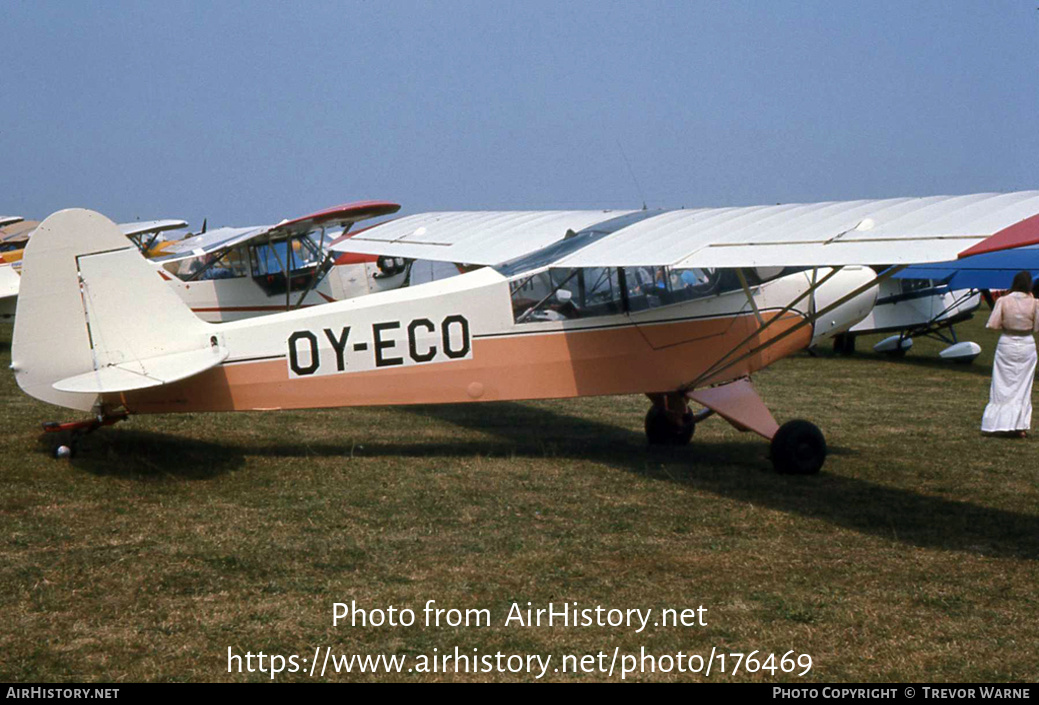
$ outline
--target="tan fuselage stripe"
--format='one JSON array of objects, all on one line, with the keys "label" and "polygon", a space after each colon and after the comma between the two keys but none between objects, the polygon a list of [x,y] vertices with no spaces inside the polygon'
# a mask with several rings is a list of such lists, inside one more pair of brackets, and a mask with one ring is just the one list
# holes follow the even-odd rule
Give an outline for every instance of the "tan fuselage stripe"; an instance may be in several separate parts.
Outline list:
[{"label": "tan fuselage stripe", "polygon": [[[698,376],[757,328],[757,321],[749,315],[634,327],[483,338],[474,340],[472,359],[386,368],[373,371],[290,378],[284,358],[221,366],[175,384],[105,398],[107,404],[123,404],[133,413],[319,408],[347,406],[446,403],[532,399],[674,391]],[[705,384],[740,378],[808,345],[812,336],[809,325]],[[803,319],[792,312],[766,330],[763,338],[751,338],[751,347],[783,332]]]}]

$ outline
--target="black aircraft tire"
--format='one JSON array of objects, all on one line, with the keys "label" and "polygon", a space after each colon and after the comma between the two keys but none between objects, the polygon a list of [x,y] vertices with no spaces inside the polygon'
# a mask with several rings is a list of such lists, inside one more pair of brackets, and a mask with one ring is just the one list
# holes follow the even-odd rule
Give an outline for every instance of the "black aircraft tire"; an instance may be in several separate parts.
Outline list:
[{"label": "black aircraft tire", "polygon": [[691,411],[686,411],[680,424],[676,425],[663,407],[654,405],[647,413],[645,420],[645,431],[649,445],[676,446],[688,445],[693,436],[695,429],[695,421]]},{"label": "black aircraft tire", "polygon": [[776,471],[781,474],[802,475],[810,475],[817,474],[823,466],[827,453],[825,438],[819,428],[810,422],[802,420],[791,420],[781,426],[773,438],[771,444],[771,460]]},{"label": "black aircraft tire", "polygon": [[834,353],[842,355],[852,355],[855,351],[855,336],[850,334],[845,333],[834,336],[833,343]]}]

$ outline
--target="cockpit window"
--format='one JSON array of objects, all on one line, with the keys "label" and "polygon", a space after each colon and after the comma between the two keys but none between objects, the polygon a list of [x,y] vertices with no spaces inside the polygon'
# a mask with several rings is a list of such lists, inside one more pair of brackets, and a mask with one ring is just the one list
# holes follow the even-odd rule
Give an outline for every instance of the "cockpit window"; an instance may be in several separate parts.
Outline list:
[{"label": "cockpit window", "polygon": [[624,268],[553,268],[517,277],[510,282],[515,319],[517,323],[576,319],[640,311],[715,295],[742,288],[734,270],[706,269],[672,269],[665,267],[628,267]]}]

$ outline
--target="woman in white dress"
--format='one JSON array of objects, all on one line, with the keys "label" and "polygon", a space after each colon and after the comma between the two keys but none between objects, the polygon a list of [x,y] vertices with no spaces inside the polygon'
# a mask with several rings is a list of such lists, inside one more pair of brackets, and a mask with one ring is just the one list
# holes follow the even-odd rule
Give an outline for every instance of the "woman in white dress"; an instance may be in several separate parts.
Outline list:
[{"label": "woman in white dress", "polygon": [[1039,304],[1032,293],[1032,280],[1029,272],[1021,271],[1014,278],[1011,291],[996,302],[986,328],[1002,331],[995,353],[990,398],[984,413],[981,427],[983,432],[1024,438],[1031,425],[1032,406],[1031,397],[1037,362],[1036,344],[1033,334],[1039,330]]}]

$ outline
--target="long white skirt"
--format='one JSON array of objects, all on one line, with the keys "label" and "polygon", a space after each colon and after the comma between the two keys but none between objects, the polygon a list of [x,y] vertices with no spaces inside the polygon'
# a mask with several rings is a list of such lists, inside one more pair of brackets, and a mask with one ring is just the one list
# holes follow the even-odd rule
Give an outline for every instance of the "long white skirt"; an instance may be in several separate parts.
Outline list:
[{"label": "long white skirt", "polygon": [[1004,432],[1030,429],[1032,412],[1032,391],[1037,363],[1036,343],[1032,336],[1013,336],[1004,334],[1000,337],[995,354],[990,399],[984,413],[981,428],[983,432]]}]

